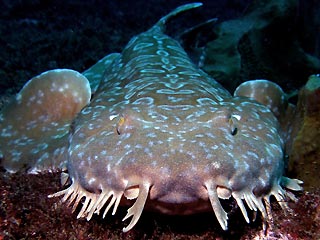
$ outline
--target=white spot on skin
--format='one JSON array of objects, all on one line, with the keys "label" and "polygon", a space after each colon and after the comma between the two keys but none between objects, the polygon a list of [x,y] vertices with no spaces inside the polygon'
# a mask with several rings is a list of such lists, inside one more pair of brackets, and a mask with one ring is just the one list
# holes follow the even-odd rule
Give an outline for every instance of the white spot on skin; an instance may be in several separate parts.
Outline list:
[{"label": "white spot on skin", "polygon": [[215,169],[219,169],[221,166],[220,162],[215,162],[217,161],[213,162],[212,161],[211,166],[214,167]]},{"label": "white spot on skin", "polygon": [[81,152],[77,154],[78,158],[81,159],[83,158],[84,154],[84,152]]},{"label": "white spot on skin", "polygon": [[246,171],[249,171],[250,167],[250,166],[245,160],[243,163]]},{"label": "white spot on skin", "polygon": [[43,153],[41,157],[37,160],[37,164],[39,164],[43,162],[47,159],[49,158],[49,154],[46,152],[44,153]]},{"label": "white spot on skin", "polygon": [[89,186],[90,185],[92,184],[97,180],[95,178],[90,178],[88,181]]},{"label": "white spot on skin", "polygon": [[265,173],[266,179],[269,179],[270,178],[270,174],[266,168],[264,171]]},{"label": "white spot on skin", "polygon": [[259,177],[259,181],[260,181],[262,186],[265,186],[266,184],[265,180],[263,178]]},{"label": "white spot on skin", "polygon": [[234,158],[234,154],[230,152],[227,152],[228,155],[232,158]]},{"label": "white spot on skin", "polygon": [[213,145],[211,148],[211,149],[216,150],[220,147],[217,145]]},{"label": "white spot on skin", "polygon": [[247,151],[247,155],[248,155],[254,158],[258,159],[259,157],[257,153],[256,155],[256,153],[251,151]]}]

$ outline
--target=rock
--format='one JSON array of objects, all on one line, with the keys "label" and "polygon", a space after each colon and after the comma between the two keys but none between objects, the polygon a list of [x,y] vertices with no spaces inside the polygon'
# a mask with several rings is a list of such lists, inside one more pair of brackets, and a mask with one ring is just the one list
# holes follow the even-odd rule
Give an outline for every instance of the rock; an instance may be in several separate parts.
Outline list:
[{"label": "rock", "polygon": [[320,166],[320,75],[311,75],[305,87],[300,90],[298,103],[292,127],[292,136],[297,136],[292,138],[292,146],[288,147],[290,152],[289,171],[296,175],[296,177],[304,181],[304,188],[308,191],[319,188],[320,182],[319,174]]},{"label": "rock", "polygon": [[282,86],[286,91],[299,88],[302,85],[300,80],[305,79],[311,74],[320,70],[320,61],[315,57],[305,52],[299,43],[296,25],[298,1],[294,0],[263,0],[261,1],[254,1],[250,7],[247,14],[240,18],[223,22],[218,25],[213,32],[217,37],[206,45],[204,65],[203,69],[208,73],[219,81],[232,92],[240,83],[250,79],[259,79],[263,78],[271,80]]}]

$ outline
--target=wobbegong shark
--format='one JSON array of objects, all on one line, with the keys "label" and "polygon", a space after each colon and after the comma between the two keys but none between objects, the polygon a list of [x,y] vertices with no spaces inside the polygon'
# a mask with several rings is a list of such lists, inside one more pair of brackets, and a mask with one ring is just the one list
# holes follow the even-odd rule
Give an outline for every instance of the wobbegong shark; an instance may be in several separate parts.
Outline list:
[{"label": "wobbegong shark", "polygon": [[292,191],[302,191],[301,181],[284,177],[284,147],[285,139],[281,133],[278,119],[287,103],[283,92],[279,86],[267,80],[256,80],[243,83],[236,90],[233,96],[215,80],[196,66],[178,42],[165,33],[167,20],[182,12],[199,7],[202,3],[192,3],[181,6],[162,18],[148,30],[132,38],[122,52],[109,54],[83,73],[67,69],[58,69],[45,72],[28,81],[19,93],[0,113],[0,150],[3,167],[9,172],[24,171],[34,173],[67,168],[68,173],[63,175],[63,182],[69,181],[70,185],[65,189],[49,196],[54,197],[62,196],[62,201],[72,205],[74,210],[81,205],[78,216],[90,220],[94,214],[99,214],[102,209],[103,218],[110,211],[115,214],[119,205],[130,206],[123,220],[132,219],[122,231],[127,232],[136,225],[144,209],[156,211],[166,214],[184,215],[207,211],[213,211],[222,229],[227,230],[228,214],[223,208],[219,199],[234,198],[246,221],[250,221],[246,210],[259,211],[264,219],[270,218],[270,197],[274,196],[283,209],[287,209],[287,200],[297,200]]}]

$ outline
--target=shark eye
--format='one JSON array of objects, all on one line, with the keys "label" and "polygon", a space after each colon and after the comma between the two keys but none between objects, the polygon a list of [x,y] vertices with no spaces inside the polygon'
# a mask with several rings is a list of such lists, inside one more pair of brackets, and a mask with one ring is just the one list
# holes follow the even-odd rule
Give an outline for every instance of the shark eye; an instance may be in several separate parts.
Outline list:
[{"label": "shark eye", "polygon": [[122,135],[121,134],[123,130],[122,130],[125,120],[123,116],[120,117],[119,114],[115,114],[117,115],[113,115],[109,116],[110,121],[116,121],[116,123],[115,130],[118,135]]},{"label": "shark eye", "polygon": [[125,122],[125,118],[124,117],[120,117],[117,124],[116,129],[116,131],[118,135],[122,135],[121,134],[123,131],[124,126]]},{"label": "shark eye", "polygon": [[231,129],[231,135],[235,136],[237,134],[238,130],[238,128],[234,127],[236,128]]},{"label": "shark eye", "polygon": [[238,131],[238,124],[241,118],[241,116],[240,115],[232,114],[229,119],[230,132],[232,136],[233,136],[237,135]]}]

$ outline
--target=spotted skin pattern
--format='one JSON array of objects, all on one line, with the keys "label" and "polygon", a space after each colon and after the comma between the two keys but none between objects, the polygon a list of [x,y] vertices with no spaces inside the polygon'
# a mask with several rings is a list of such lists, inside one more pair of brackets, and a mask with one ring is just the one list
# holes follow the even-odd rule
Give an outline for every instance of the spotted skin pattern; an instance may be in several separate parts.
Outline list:
[{"label": "spotted skin pattern", "polygon": [[[239,206],[246,221],[250,222],[246,210],[260,211],[265,220],[269,213],[269,197],[273,194],[282,207],[286,208],[285,198],[295,199],[294,195],[282,187],[294,190],[301,190],[301,181],[283,177],[283,141],[280,134],[278,121],[270,107],[259,103],[259,98],[249,99],[247,93],[232,96],[217,82],[193,64],[179,43],[164,33],[166,21],[171,17],[183,11],[201,6],[200,2],[182,6],[165,16],[149,30],[131,39],[121,54],[116,53],[107,56],[90,69],[83,73],[90,81],[94,94],[89,104],[85,106],[73,120],[68,140],[67,157],[67,166],[71,184],[68,188],[49,197],[63,196],[62,201],[68,201],[74,209],[84,200],[78,217],[86,217],[89,221],[94,213],[98,214],[104,209],[103,218],[112,207],[112,214],[116,213],[118,205],[132,205],[124,219],[132,218],[129,224],[123,231],[129,231],[137,223],[144,208],[158,211],[168,214],[190,214],[198,212],[213,210],[222,228],[226,231],[228,217],[221,205],[219,199],[234,198]],[[96,82],[102,74],[102,68],[104,72],[101,82]],[[270,87],[269,82],[265,81],[260,84]]]}]

